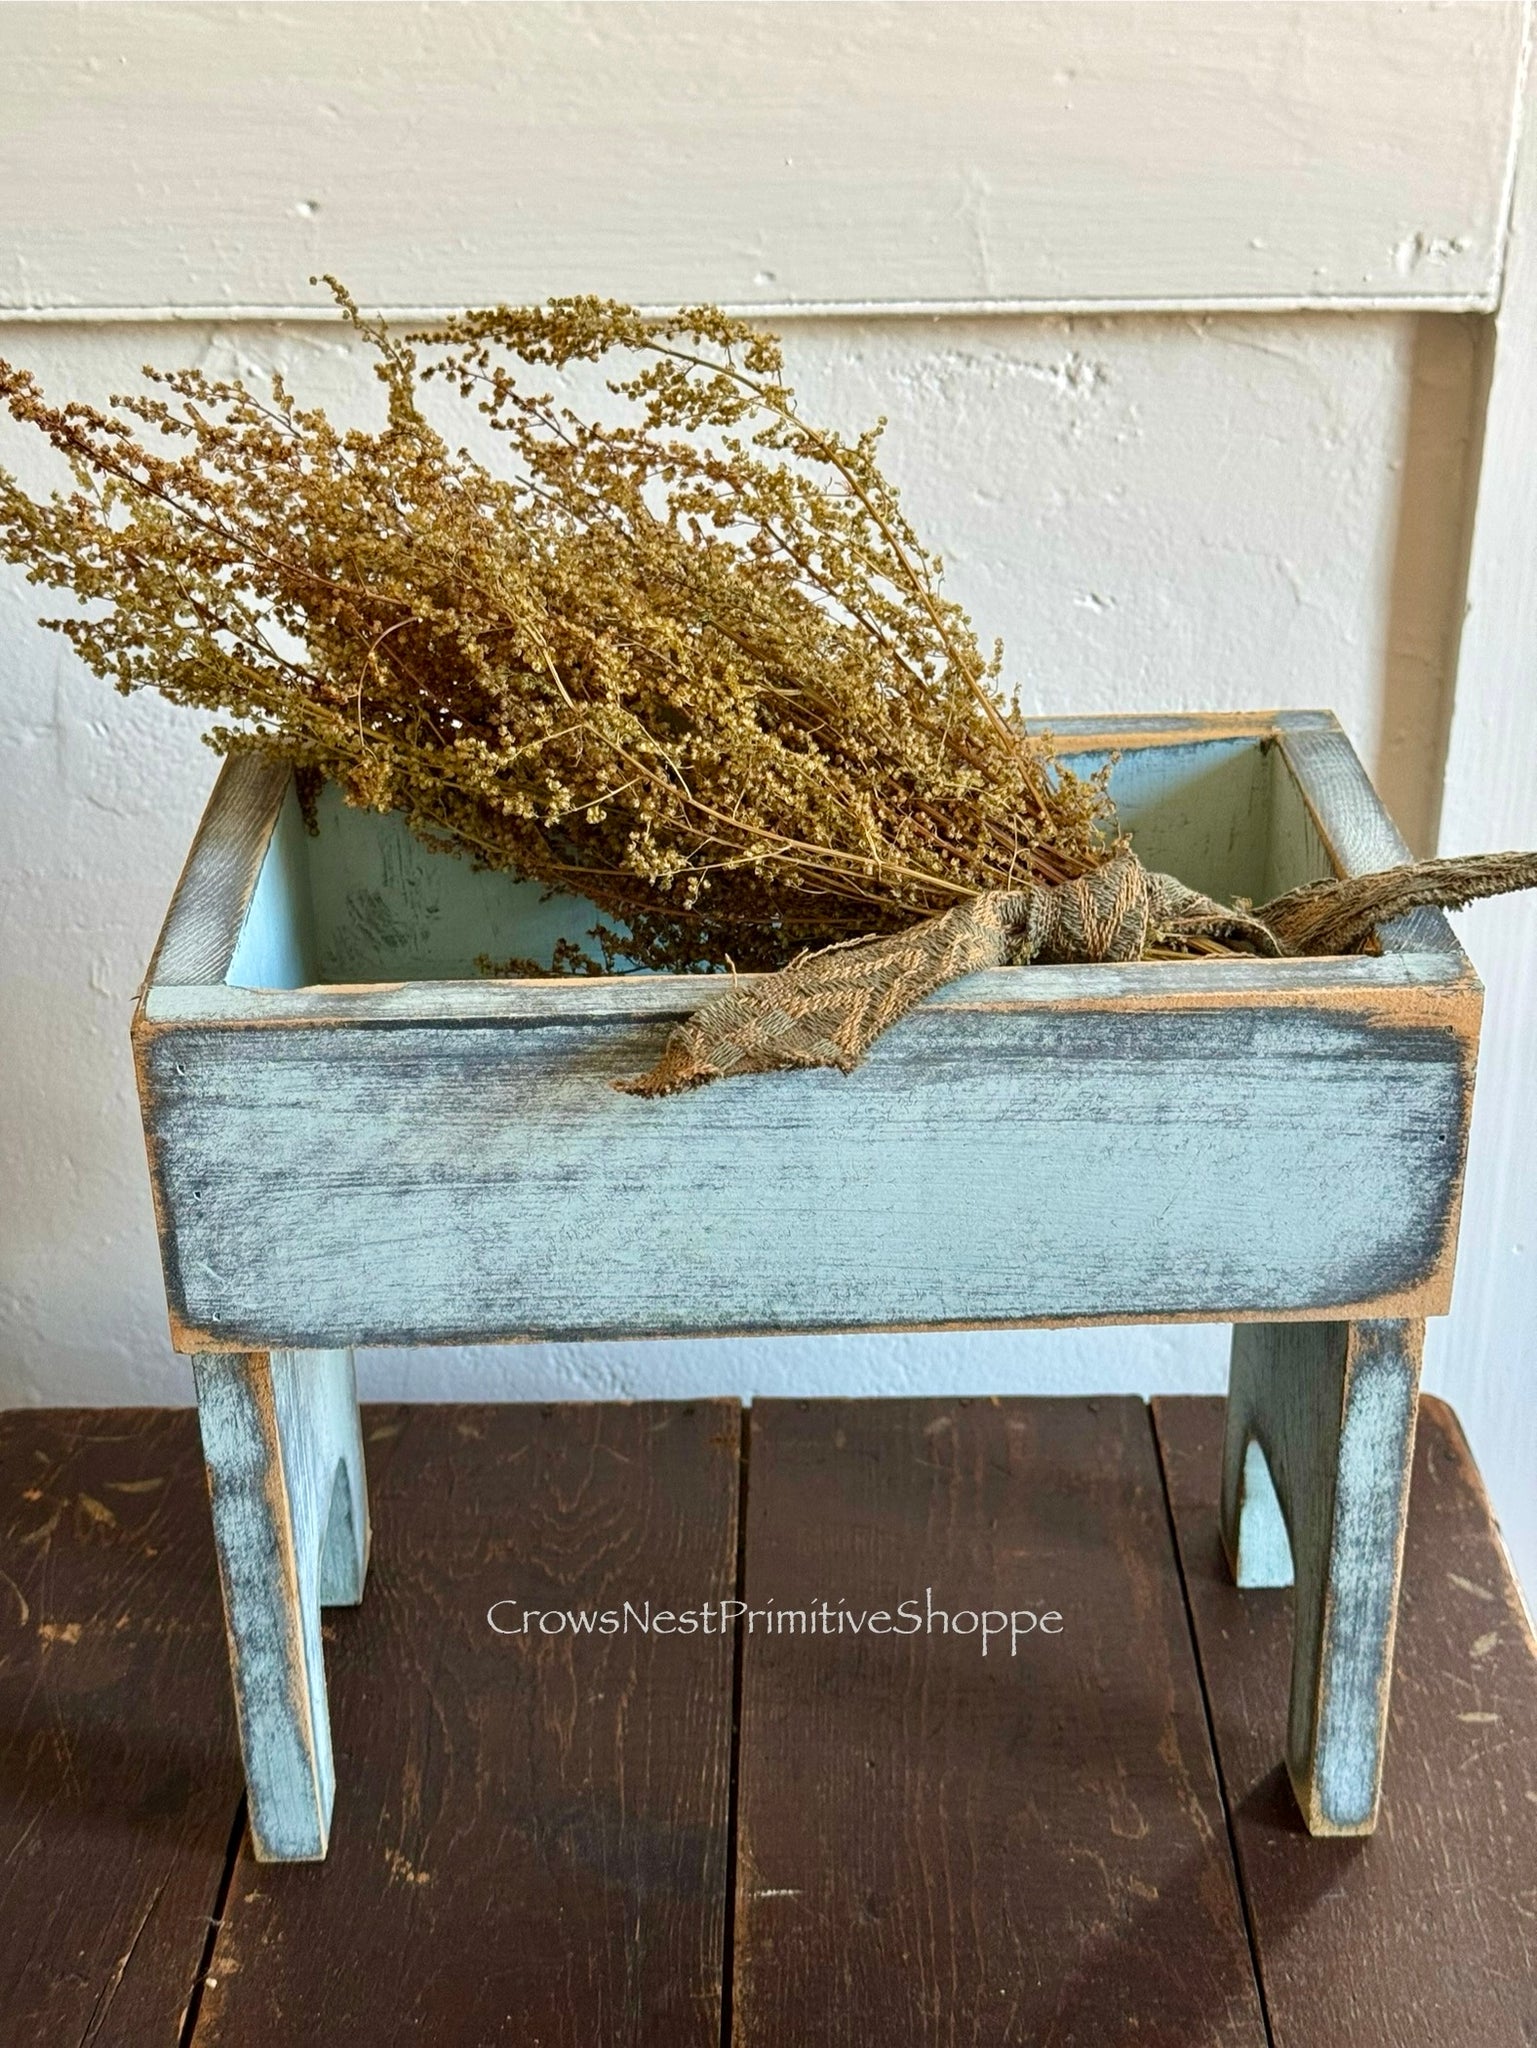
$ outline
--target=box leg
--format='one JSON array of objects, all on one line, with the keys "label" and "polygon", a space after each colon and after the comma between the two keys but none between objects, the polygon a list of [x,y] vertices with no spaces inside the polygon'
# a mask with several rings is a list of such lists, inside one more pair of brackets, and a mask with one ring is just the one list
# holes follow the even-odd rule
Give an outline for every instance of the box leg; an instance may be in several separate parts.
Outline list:
[{"label": "box leg", "polygon": [[1286,1763],[1303,1817],[1314,1835],[1364,1835],[1376,1825],[1424,1327],[1417,1319],[1326,1323],[1251,1324],[1235,1326],[1228,1400],[1221,1507],[1222,1539],[1239,1586],[1295,1585],[1294,1645]]},{"label": "box leg", "polygon": [[320,1625],[321,1605],[358,1603],[362,1596],[370,1538],[363,1455],[351,1351],[207,1354],[194,1359],[200,1425],[208,1475],[255,1854],[262,1861],[311,1861],[325,1856],[335,1791]]}]

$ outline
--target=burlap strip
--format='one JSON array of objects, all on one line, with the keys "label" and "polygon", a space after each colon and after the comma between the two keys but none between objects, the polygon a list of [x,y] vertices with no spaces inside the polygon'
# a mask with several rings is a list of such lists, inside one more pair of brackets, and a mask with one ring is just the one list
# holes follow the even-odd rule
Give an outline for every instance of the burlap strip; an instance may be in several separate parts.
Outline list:
[{"label": "burlap strip", "polygon": [[859,1064],[873,1041],[930,992],[967,973],[1008,965],[1137,961],[1153,946],[1205,934],[1271,957],[1356,951],[1379,925],[1421,906],[1457,907],[1475,898],[1537,886],[1537,854],[1504,854],[1414,864],[1372,875],[1315,883],[1280,897],[1256,912],[1222,905],[1166,875],[1150,872],[1126,851],[1092,874],[1066,884],[981,893],[895,936],[851,942],[803,957],[780,972],[732,987],[672,1030],[657,1064],[646,1075],[616,1084],[626,1092],[659,1097],[731,1075],[823,1066],[849,1071]]}]

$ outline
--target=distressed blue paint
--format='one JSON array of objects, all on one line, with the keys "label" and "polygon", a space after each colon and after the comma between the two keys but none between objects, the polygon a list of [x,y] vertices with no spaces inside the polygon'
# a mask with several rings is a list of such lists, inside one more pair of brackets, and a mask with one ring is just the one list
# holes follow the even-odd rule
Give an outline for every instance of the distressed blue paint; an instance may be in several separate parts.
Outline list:
[{"label": "distressed blue paint", "polygon": [[[318,1024],[463,1026],[557,1024],[574,1027],[597,1023],[661,1024],[687,1017],[702,999],[697,976],[638,974],[594,978],[381,983],[297,988],[149,987],[142,1001],[142,1020],[153,1026],[203,1023],[238,1027]],[[1004,968],[962,977],[922,999],[922,1011],[1030,1012],[1121,1006],[1129,1013],[1169,1008],[1171,999],[1197,998],[1212,1007],[1229,997],[1243,1008],[1315,998],[1366,1007],[1360,999],[1419,989],[1471,990],[1464,964],[1440,954],[1383,957],[1368,955],[1288,961],[1241,958],[1093,966]]]},{"label": "distressed blue paint", "polygon": [[318,979],[311,887],[310,849],[296,795],[291,785],[277,816],[269,846],[243,922],[225,980],[230,985],[248,988],[299,988]]},{"label": "distressed blue paint", "polygon": [[571,896],[552,896],[544,887],[485,869],[446,851],[435,851],[413,835],[400,816],[349,809],[333,786],[325,788],[318,803],[319,839],[307,842],[320,979],[343,982],[473,978],[481,955],[496,963],[517,955],[548,968],[557,939],[567,939],[597,955],[590,932],[601,916],[590,902]]},{"label": "distressed blue paint", "polygon": [[[1282,733],[1281,747],[1299,785],[1306,793],[1323,841],[1338,872],[1351,875],[1383,871],[1410,859],[1409,849],[1379,801],[1364,768],[1337,726],[1331,729],[1295,728]],[[1422,908],[1384,927],[1379,936],[1386,953],[1442,953],[1461,960],[1460,947],[1443,912]]]},{"label": "distressed blue paint", "polygon": [[646,1067],[662,1026],[185,1028],[153,1033],[140,1048],[148,1114],[155,1136],[168,1289],[183,1329],[228,1346],[797,1329],[1330,1309],[1399,1296],[1436,1278],[1454,1200],[1465,1111],[1462,1048],[1454,1025],[1399,1027],[1344,1009],[1222,1006],[1174,1011],[922,1009],[880,1042],[857,1073],[776,1074],[651,1103],[615,1092],[611,1081]]},{"label": "distressed blue paint", "polygon": [[[1111,769],[1110,787],[1120,823],[1146,867],[1170,873],[1224,901],[1265,899],[1272,870],[1273,812],[1278,782],[1291,782],[1291,773],[1277,747],[1252,736],[1145,747],[1121,753]],[[1331,873],[1320,844],[1311,849],[1296,841],[1285,850],[1292,859],[1278,888],[1286,889]],[[1094,752],[1080,755],[1064,751],[1064,759],[1080,774],[1093,773],[1110,757]]]},{"label": "distressed blue paint", "polygon": [[1399,1323],[1368,1319],[1353,1326],[1349,1376],[1338,1440],[1325,1655],[1328,1667],[1319,1692],[1315,1774],[1319,1806],[1326,1815],[1365,1830],[1375,1823],[1391,1669],[1402,1543],[1415,1431],[1420,1363],[1418,1337],[1407,1347]]},{"label": "distressed blue paint", "polygon": [[1326,878],[1335,871],[1288,749],[1279,743],[1271,750],[1271,774],[1265,866],[1259,887],[1251,900],[1264,904],[1310,878]]},{"label": "distressed blue paint", "polygon": [[1063,751],[1103,742],[1106,734],[1113,734],[1117,746],[1179,744],[1211,734],[1213,730],[1262,739],[1280,732],[1321,730],[1336,734],[1341,731],[1335,714],[1327,710],[1287,709],[1224,713],[1094,713],[1028,716],[1024,722],[1029,731],[1054,735]]},{"label": "distressed blue paint", "polygon": [[205,1357],[195,1361],[198,1408],[209,1481],[255,1853],[264,1861],[312,1860],[325,1855],[334,1795],[334,1771],[319,1616],[322,1604],[355,1604],[362,1596],[370,1535],[352,1355],[337,1351],[322,1353],[275,1352]]},{"label": "distressed blue paint", "polygon": [[172,899],[150,969],[149,984],[168,987],[222,983],[271,844],[274,827],[291,789],[291,776],[284,766],[247,753],[225,760]]},{"label": "distressed blue paint", "polygon": [[[1278,1508],[1295,1568],[1294,1645],[1286,1763],[1305,1820],[1314,1834],[1365,1834],[1376,1825],[1423,1334],[1420,1321],[1369,1319],[1350,1323],[1252,1324],[1235,1329],[1228,1407],[1222,1500],[1223,1539],[1243,1583],[1275,1583],[1253,1575],[1277,1563],[1278,1534],[1268,1517]],[[1255,1491],[1254,1449],[1259,1448],[1274,1489],[1273,1503]],[[1245,1553],[1255,1512],[1258,1555]]]}]

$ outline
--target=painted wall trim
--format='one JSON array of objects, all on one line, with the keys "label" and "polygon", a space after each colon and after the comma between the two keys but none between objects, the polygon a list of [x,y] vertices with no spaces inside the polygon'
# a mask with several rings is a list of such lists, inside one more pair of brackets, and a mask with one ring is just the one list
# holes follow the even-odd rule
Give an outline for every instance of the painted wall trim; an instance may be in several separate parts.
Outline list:
[{"label": "painted wall trim", "polygon": [[[1472,906],[1457,921],[1489,987],[1471,1132],[1456,1315],[1428,1336],[1427,1384],[1456,1405],[1502,1515],[1506,1535],[1532,1581],[1530,1559],[1537,1553],[1537,1411],[1529,1394],[1537,1328],[1537,1153],[1533,1147],[1533,1071],[1537,1071],[1537,897],[1523,895]],[[1537,53],[1528,53],[1528,108],[1514,188],[1509,257],[1496,328],[1463,628],[1442,798],[1440,848],[1444,852],[1537,845],[1537,125],[1529,101],[1537,83]]]},{"label": "painted wall trim", "polygon": [[402,6],[341,0],[320,7],[184,4],[68,7],[24,1],[6,8],[7,67],[0,81],[0,318],[298,317],[312,271],[337,270],[367,304],[408,310],[431,277],[433,303],[495,302],[590,290],[638,301],[719,301],[772,316],[1397,306],[1487,311],[1498,297],[1526,14],[1520,1],[1111,0],[993,5],[964,0],[702,7],[675,0]]}]

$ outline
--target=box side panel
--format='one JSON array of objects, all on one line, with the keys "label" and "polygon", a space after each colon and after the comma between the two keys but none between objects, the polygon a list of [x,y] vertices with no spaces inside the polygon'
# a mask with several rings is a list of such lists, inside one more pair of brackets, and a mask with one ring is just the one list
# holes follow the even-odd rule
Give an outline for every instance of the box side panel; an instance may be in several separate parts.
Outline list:
[{"label": "box side panel", "polygon": [[[318,802],[319,838],[306,847],[314,914],[314,979],[347,983],[471,977],[482,963],[524,959],[547,969],[558,939],[574,943],[596,959],[593,926],[617,922],[580,897],[557,895],[425,845],[399,816],[349,809],[334,786],[325,788]],[[1119,749],[1100,749],[1083,734],[1063,735],[1063,759],[1079,773],[1090,776],[1118,752],[1109,783],[1119,821],[1147,866],[1173,873],[1222,900],[1259,896],[1265,878],[1269,843],[1270,760],[1264,732],[1209,733],[1193,718],[1190,739],[1178,744],[1162,731],[1156,744],[1122,734]],[[274,986],[243,966],[230,977],[252,986]]]},{"label": "box side panel", "polygon": [[289,780],[223,980],[234,988],[300,988],[320,978],[311,887],[311,851],[296,789]]},{"label": "box side panel", "polygon": [[[1369,874],[1397,866],[1412,859],[1409,849],[1386,812],[1346,735],[1335,725],[1325,728],[1288,722],[1282,714],[1282,751],[1334,868],[1341,875]],[[1438,910],[1420,909],[1384,927],[1380,934],[1384,951],[1391,953],[1442,953],[1466,963],[1446,917]]]},{"label": "box side panel", "polygon": [[1262,905],[1289,891],[1313,881],[1328,879],[1337,872],[1315,817],[1304,796],[1285,749],[1276,744],[1268,750],[1267,763],[1269,772],[1268,827],[1264,875],[1261,887],[1252,900]]},{"label": "box side panel", "polygon": [[173,1323],[184,1348],[267,1346],[1199,1316],[1439,1311],[1447,1304],[1477,998],[1453,989],[1151,1010],[917,1011],[856,1072],[779,1075],[648,1104],[609,1085],[649,1064],[663,1035],[659,1024],[148,1027],[139,1045],[160,1195]]},{"label": "box side panel", "polygon": [[[1172,875],[1228,903],[1240,896],[1256,901],[1266,871],[1271,780],[1265,742],[1251,735],[1211,738],[1203,735],[1187,744],[1131,744],[1117,751],[1109,783],[1120,829],[1129,834],[1134,849],[1146,867]],[[1078,751],[1080,743],[1064,736],[1060,743],[1063,761],[1080,775],[1090,775],[1113,756],[1098,750]]]},{"label": "box side panel", "polygon": [[348,808],[334,785],[322,790],[317,808],[319,837],[310,848],[318,979],[344,983],[474,977],[481,959],[499,965],[517,957],[548,969],[556,942],[563,938],[599,957],[590,934],[600,915],[589,901],[573,896],[553,896],[542,885],[518,881],[506,873],[476,868],[469,859],[432,848],[412,832],[401,815]]},{"label": "box side panel", "polygon": [[147,978],[147,985],[189,986],[225,981],[293,778],[287,768],[249,753],[228,758],[216,781],[171,902]]}]

